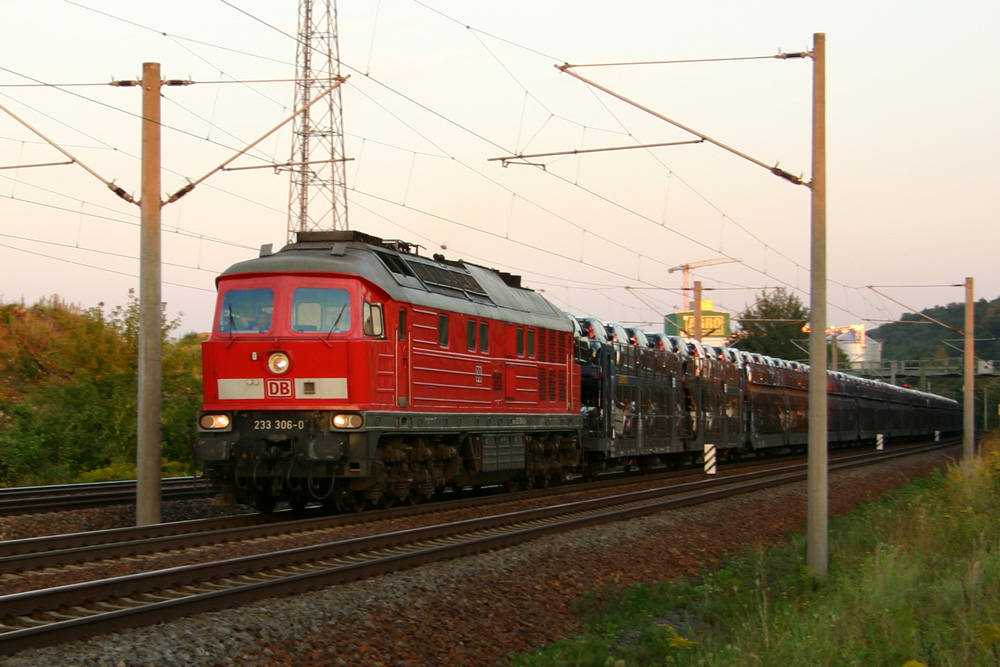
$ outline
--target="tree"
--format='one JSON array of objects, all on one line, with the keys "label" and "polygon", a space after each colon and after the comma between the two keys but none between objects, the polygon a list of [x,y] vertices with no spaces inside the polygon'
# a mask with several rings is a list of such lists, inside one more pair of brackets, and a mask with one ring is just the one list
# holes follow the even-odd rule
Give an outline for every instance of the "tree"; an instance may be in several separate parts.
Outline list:
[{"label": "tree", "polygon": [[783,288],[779,288],[770,294],[761,293],[759,299],[735,319],[739,329],[729,340],[729,344],[741,350],[763,354],[767,356],[789,360],[806,360],[808,355],[797,342],[805,338],[802,328],[809,320],[809,311],[797,296],[789,293]]},{"label": "tree", "polygon": [[[98,470],[97,478],[134,476],[136,433],[138,301],[130,290],[128,305],[105,314],[101,306],[84,310],[52,298],[28,308],[22,305],[0,305],[0,486],[68,482]],[[201,396],[200,349],[196,335],[172,342],[166,337],[179,323],[163,318],[163,456],[180,464],[173,469],[190,464],[190,446],[195,436],[195,415]]]}]

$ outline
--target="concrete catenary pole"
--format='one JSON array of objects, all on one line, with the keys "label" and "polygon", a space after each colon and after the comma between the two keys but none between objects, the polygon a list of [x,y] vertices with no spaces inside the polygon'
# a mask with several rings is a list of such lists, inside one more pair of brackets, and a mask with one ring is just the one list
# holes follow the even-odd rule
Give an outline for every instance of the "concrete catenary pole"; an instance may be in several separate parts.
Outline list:
[{"label": "concrete catenary pole", "polygon": [[141,188],[140,293],[137,418],[137,496],[136,525],[161,523],[161,383],[162,344],[161,339],[161,248],[160,230],[161,226],[160,171],[161,154],[160,139],[160,67],[158,63],[143,63],[143,90],[142,113]]},{"label": "concrete catenary pole", "polygon": [[974,343],[974,317],[973,278],[967,277],[965,281],[964,353],[963,382],[963,458],[970,462],[974,455],[975,434],[974,429],[974,362],[975,358]]},{"label": "concrete catenary pole", "polygon": [[700,343],[702,340],[702,285],[701,281],[696,281],[694,289],[694,321],[693,325],[694,331],[694,339]]},{"label": "concrete catenary pole", "polygon": [[817,32],[814,36],[813,59],[813,110],[811,212],[811,230],[810,367],[808,405],[807,545],[807,564],[819,579],[826,579],[828,567],[827,395],[826,294],[826,209],[825,140],[825,34]]}]

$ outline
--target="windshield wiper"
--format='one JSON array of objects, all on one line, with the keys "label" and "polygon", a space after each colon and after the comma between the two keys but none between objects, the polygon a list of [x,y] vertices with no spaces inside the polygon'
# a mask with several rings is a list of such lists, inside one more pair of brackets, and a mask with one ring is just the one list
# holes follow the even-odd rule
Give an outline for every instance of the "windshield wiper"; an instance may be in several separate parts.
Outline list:
[{"label": "windshield wiper", "polygon": [[346,302],[341,308],[330,329],[325,339],[329,345],[328,341],[332,335],[336,330],[343,315],[346,309],[347,305]]},{"label": "windshield wiper", "polygon": [[235,319],[231,307],[228,311],[229,331],[229,340],[227,344],[227,349],[233,340],[234,332],[236,326],[235,323]]}]

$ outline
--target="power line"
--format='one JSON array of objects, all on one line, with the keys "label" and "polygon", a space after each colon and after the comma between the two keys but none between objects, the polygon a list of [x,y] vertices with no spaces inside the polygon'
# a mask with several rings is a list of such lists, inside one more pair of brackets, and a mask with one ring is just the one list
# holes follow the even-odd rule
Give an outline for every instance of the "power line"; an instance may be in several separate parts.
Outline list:
[{"label": "power line", "polygon": [[116,15],[101,11],[73,1],[74,0],[63,0],[68,4],[81,8],[114,20],[122,22],[144,30],[156,33],[164,37],[181,40],[209,47],[227,51],[236,54],[286,65],[291,64],[286,60],[281,60],[267,57],[257,53],[245,51],[223,46],[209,42],[188,38],[178,36],[128,20]]},{"label": "power line", "polygon": [[[1,247],[52,260],[114,274],[134,278],[138,278],[138,273],[132,273],[114,270],[107,267],[88,264],[67,259],[55,257],[48,255],[5,244],[0,244]],[[173,286],[212,293],[215,293],[214,289],[203,288],[164,280],[163,283]],[[41,241],[35,241],[41,243],[46,243]]]},{"label": "power line", "polygon": [[[125,220],[69,208],[9,195],[0,195],[2,198],[87,217],[138,227],[139,223],[136,215],[133,220]],[[177,228],[173,233],[208,242],[250,250],[256,250],[257,248],[232,241],[198,234]],[[80,204],[102,209],[113,210],[106,207],[83,200],[75,200]],[[66,196],[35,185],[21,182],[20,185],[38,189],[61,196]],[[7,178],[1,174],[0,178]]]},{"label": "power line", "polygon": [[803,58],[808,54],[799,53],[781,54],[774,55],[706,58],[671,60],[624,62],[590,63],[568,65],[575,68],[634,66],[685,64],[720,62],[731,62],[757,60],[774,59]]},{"label": "power line", "polygon": [[[93,253],[105,256],[137,261],[140,259],[134,255],[119,253],[80,246],[79,244],[72,244],[55,242],[2,233],[0,233],[0,237],[22,241],[26,241],[61,248],[77,250]],[[215,275],[219,271],[206,269],[199,267],[163,261],[163,264],[167,266],[205,272]],[[62,261],[62,259],[51,255],[46,255],[51,259]]]},{"label": "power line", "polygon": [[[401,93],[397,90],[378,80],[373,78],[365,72],[365,80],[371,81],[376,85],[380,86],[391,92],[395,95],[414,104],[427,111],[435,114],[438,118],[442,118],[454,126],[459,128],[466,133],[492,145],[497,146],[493,141],[450,119],[438,112],[434,111],[425,105]],[[557,60],[538,50],[529,48],[511,41],[467,25],[421,2],[414,0],[417,4],[449,20],[458,25],[460,25],[475,35],[482,46],[488,50],[488,46],[479,38],[479,35],[484,35],[488,37],[523,49],[530,52],[553,60]],[[212,48],[225,48],[215,44],[189,39],[167,34],[133,22],[95,10],[90,10],[103,15],[146,30],[151,30],[171,39],[180,39],[186,42]],[[749,234],[766,248],[770,248],[775,254],[782,257],[790,262],[797,268],[802,268],[801,265],[795,262],[776,249],[768,245],[761,239],[755,236],[732,219],[723,214],[724,220],[728,220]],[[487,177],[468,165],[462,165],[489,181],[511,193],[516,197],[520,197],[525,201],[533,205],[537,205],[531,201],[514,191]],[[296,38],[286,33],[275,27],[253,16],[241,9],[228,2],[223,3],[245,14],[293,40]],[[688,237],[674,229],[670,228],[658,223],[650,218],[646,218],[651,222],[662,228],[667,229],[684,237],[695,243],[702,245],[707,248],[711,248],[708,244],[703,244],[692,237]],[[618,244],[618,247],[635,254],[639,257],[647,259],[654,262],[663,264],[664,263],[637,252],[626,246]],[[766,268],[762,270],[751,267],[754,270],[766,276],[772,277],[788,286],[798,290],[798,288],[793,286],[788,282],[772,276],[767,272]],[[605,237],[590,231],[578,225],[578,227],[583,233],[591,235],[598,239],[605,240]],[[685,182],[685,185],[714,208],[719,209],[700,193]],[[387,199],[382,199],[397,206],[401,206],[403,209],[414,210],[412,207],[408,207],[405,203],[391,202]],[[251,54],[231,49],[225,49],[232,52],[257,57],[262,57],[258,54]],[[668,168],[665,164],[664,166],[672,176],[676,177],[683,183],[684,181]],[[569,224],[575,224],[563,216],[556,216],[561,220],[565,221]],[[73,2],[69,3],[85,9],[91,9],[78,3]],[[509,75],[513,77],[513,73],[508,70],[501,61],[500,65],[507,71]],[[521,245],[529,247],[537,247],[529,243],[520,242]],[[539,209],[555,215],[554,211],[549,211],[539,205]],[[597,195],[586,188],[576,185],[584,191],[593,194]],[[582,265],[600,269],[600,267],[595,267],[585,262],[580,262]],[[631,210],[626,206],[618,205],[616,202],[615,205],[619,206],[625,210]],[[489,53],[499,60],[492,51]],[[417,130],[411,126],[406,125],[415,131]],[[283,62],[285,61],[274,60],[274,62]],[[212,127],[219,127],[213,123]],[[445,220],[447,219],[439,216],[440,219]],[[461,225],[468,228],[470,225]],[[197,137],[200,139],[205,140],[203,137]],[[353,68],[349,68],[354,71],[358,71]],[[454,156],[448,156],[455,160]],[[844,289],[849,286],[843,285]],[[717,251],[712,247],[713,252]],[[218,142],[209,142],[213,144]],[[535,96],[534,99],[539,100]],[[253,201],[248,199],[246,201]],[[858,289],[853,287],[851,289]],[[586,127],[582,125],[580,127]],[[605,198],[606,201],[610,201]],[[753,289],[748,287],[747,289]],[[633,213],[638,214],[633,211]]]}]

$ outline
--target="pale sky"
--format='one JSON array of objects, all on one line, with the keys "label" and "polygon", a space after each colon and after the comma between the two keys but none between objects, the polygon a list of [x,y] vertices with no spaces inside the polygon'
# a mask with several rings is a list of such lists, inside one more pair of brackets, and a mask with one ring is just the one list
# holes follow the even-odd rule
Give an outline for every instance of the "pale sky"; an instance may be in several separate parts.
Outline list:
[{"label": "pale sky", "polygon": [[[994,161],[1000,150],[1000,46],[992,33],[1000,21],[1000,2],[986,1],[717,2],[550,0],[339,0],[341,72],[351,76],[342,89],[350,227],[514,273],[566,311],[658,329],[659,317],[681,305],[678,265],[716,259],[741,259],[693,271],[718,307],[738,314],[765,289],[784,285],[808,304],[810,192],[714,145],[703,144],[538,158],[535,166],[504,166],[489,158],[690,140],[694,137],[557,70],[556,65],[757,57],[811,50],[814,32],[826,34],[829,324],[879,323],[905,311],[890,298],[916,309],[962,301],[964,278],[974,277],[976,298],[1000,296]],[[163,89],[163,198],[209,172],[290,115],[294,94],[297,0],[35,0],[29,3],[0,0],[0,103],[97,173],[139,198],[141,89],[91,85],[141,77],[143,61],[160,63],[163,78],[194,80],[194,85]],[[120,304],[138,283],[138,207],[123,201],[78,165],[11,168],[66,159],[7,113],[0,114],[0,300],[28,302],[53,294],[84,307]],[[811,179],[812,59],[770,59],[577,69],[578,73],[768,165]],[[163,299],[172,318],[183,312],[181,332],[209,330],[215,276],[234,262],[255,256],[260,244],[285,242],[290,176],[269,168],[220,172],[163,211]],[[232,166],[276,165],[289,159],[292,137],[288,125]]]}]

